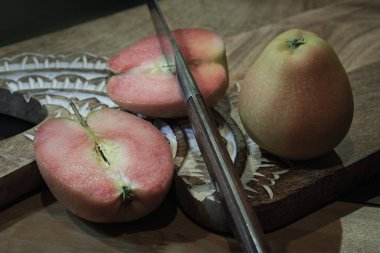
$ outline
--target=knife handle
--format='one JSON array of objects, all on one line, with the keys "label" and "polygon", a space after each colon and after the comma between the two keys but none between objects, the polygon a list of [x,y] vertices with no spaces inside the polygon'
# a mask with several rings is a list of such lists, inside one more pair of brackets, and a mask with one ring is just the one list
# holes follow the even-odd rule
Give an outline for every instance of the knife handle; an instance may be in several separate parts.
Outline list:
[{"label": "knife handle", "polygon": [[233,163],[223,143],[220,135],[215,123],[211,117],[200,94],[190,97],[187,101],[188,117],[193,128],[196,139],[211,177],[215,184],[216,190],[220,193],[221,200],[226,212],[230,217],[232,222],[231,227],[236,238],[240,240],[242,248],[249,252],[258,252],[263,253],[270,252],[269,248],[264,239],[264,234],[257,217],[248,202],[247,197],[240,179],[235,171]]}]

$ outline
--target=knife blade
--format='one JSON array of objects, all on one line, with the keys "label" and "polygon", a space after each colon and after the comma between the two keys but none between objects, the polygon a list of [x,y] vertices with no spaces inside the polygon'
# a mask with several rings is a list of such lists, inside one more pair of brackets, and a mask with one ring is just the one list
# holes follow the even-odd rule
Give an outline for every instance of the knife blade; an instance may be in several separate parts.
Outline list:
[{"label": "knife blade", "polygon": [[169,26],[158,4],[155,0],[148,0],[147,2],[153,23],[169,68],[177,78],[188,113],[188,117],[194,132],[196,140],[200,149],[210,175],[219,194],[226,213],[231,219],[233,233],[240,243],[243,249],[247,252],[269,252],[269,248],[265,240],[263,231],[258,219],[248,201],[241,182],[239,178],[235,173],[234,166],[232,161],[218,131],[215,123],[210,115],[195,81],[170,30]]}]

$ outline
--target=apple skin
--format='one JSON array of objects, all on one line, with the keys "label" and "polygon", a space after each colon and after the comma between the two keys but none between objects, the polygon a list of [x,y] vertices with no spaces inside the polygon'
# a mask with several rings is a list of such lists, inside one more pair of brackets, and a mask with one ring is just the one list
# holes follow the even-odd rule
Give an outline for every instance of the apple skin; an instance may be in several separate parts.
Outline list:
[{"label": "apple skin", "polygon": [[[107,92],[110,98],[123,109],[136,113],[146,115],[152,117],[169,118],[178,117],[185,117],[187,113],[185,105],[182,99],[181,91],[176,76],[172,74],[167,66],[166,58],[163,54],[159,39],[156,35],[144,38],[128,47],[110,58],[108,63],[109,68],[116,74],[110,78],[107,87]],[[225,94],[228,87],[228,76],[226,54],[223,39],[215,33],[203,29],[193,28],[173,30],[173,35],[191,71],[205,102],[208,107],[214,106]]]},{"label": "apple skin", "polygon": [[354,106],[352,91],[347,74],[338,57],[330,45],[325,41],[313,33],[297,29],[291,29],[279,35],[268,44],[247,72],[239,96],[239,111],[241,120],[248,135],[262,148],[278,156],[293,160],[303,160],[315,158],[330,151],[339,144],[346,135],[352,122]]},{"label": "apple skin", "polygon": [[[171,149],[164,136],[150,123],[134,115],[114,109],[103,109],[89,113],[86,121],[105,148],[110,165],[107,167],[95,151],[95,141],[78,121],[67,118],[50,118],[38,127],[35,137],[35,154],[38,167],[43,178],[52,193],[65,207],[78,216],[87,220],[95,222],[116,222],[136,220],[148,214],[157,208],[164,199],[171,185],[174,167]],[[122,198],[125,192],[123,187],[127,187],[133,195],[124,195],[132,199]]]}]

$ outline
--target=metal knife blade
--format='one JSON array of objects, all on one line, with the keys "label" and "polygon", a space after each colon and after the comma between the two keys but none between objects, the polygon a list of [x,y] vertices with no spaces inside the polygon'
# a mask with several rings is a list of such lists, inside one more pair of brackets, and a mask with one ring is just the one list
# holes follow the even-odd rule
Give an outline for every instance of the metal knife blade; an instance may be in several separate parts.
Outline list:
[{"label": "metal knife blade", "polygon": [[172,73],[175,74],[178,79],[184,102],[186,106],[189,120],[194,131],[196,139],[210,174],[218,191],[221,195],[221,199],[226,212],[231,217],[232,225],[232,230],[246,252],[269,252],[269,248],[264,239],[264,234],[257,218],[252,208],[249,204],[241,182],[238,176],[235,174],[232,161],[224,145],[216,126],[205,105],[196,83],[179,49],[161,10],[159,6],[155,0],[148,0],[147,2],[152,19],[158,36],[160,40],[160,44],[167,60],[168,66],[175,66]]},{"label": "metal knife blade", "polygon": [[166,59],[169,70],[179,78],[181,78],[180,82],[183,97],[187,100],[190,96],[200,95],[199,89],[195,83],[194,79],[176,43],[168,25],[159,6],[156,1],[147,1],[150,12],[157,34],[159,38],[161,47],[163,52]]}]

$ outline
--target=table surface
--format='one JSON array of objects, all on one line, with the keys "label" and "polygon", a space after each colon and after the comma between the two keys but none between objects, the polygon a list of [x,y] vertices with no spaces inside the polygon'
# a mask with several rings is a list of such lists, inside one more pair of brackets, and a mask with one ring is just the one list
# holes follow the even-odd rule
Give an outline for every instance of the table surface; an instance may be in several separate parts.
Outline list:
[{"label": "table surface", "polygon": [[[122,224],[96,224],[84,221],[71,214],[59,203],[54,199],[46,187],[34,192],[0,211],[0,252],[237,252],[241,250],[233,237],[226,235],[220,235],[204,229],[190,220],[177,205],[172,192],[162,205],[154,213],[143,219],[135,222]],[[289,225],[265,235],[274,252],[378,252],[380,245],[380,210],[377,206],[341,201],[335,201]],[[339,6],[347,1],[325,0],[320,1],[306,0],[292,1],[291,5],[286,1],[227,0],[213,1],[162,0],[160,4],[172,27],[203,27],[214,31],[225,37],[227,42],[231,42],[237,36],[266,25],[277,24],[294,16],[320,10],[332,5]],[[21,52],[62,53],[87,51],[106,56],[112,55],[140,38],[155,33],[146,6],[138,6],[114,14],[68,28],[0,48],[0,57],[16,54]],[[231,78],[237,80],[242,77],[240,73],[232,73]],[[348,2],[350,7],[361,3],[353,0]],[[377,18],[380,24],[380,11]]]}]

